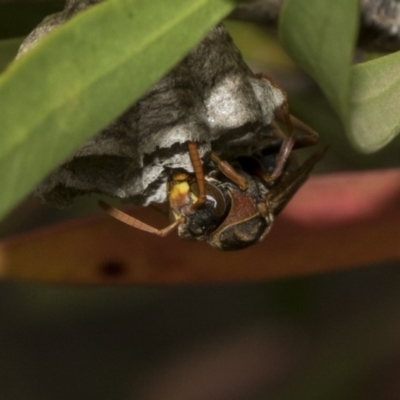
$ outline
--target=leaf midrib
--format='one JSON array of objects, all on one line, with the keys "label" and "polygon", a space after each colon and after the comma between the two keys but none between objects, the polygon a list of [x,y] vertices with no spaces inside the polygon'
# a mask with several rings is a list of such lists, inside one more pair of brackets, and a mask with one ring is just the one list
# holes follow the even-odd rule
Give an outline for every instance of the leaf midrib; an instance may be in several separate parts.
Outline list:
[{"label": "leaf midrib", "polygon": [[[167,32],[171,30],[198,10],[204,7],[204,5],[210,0],[201,0],[194,3],[186,12],[177,15],[177,17],[162,25],[155,33],[148,36],[148,39],[143,41],[141,45],[137,47],[135,51],[131,52],[117,64],[113,67],[103,70],[104,72],[97,75],[95,79],[89,80],[90,84],[84,86],[80,86],[70,93],[68,97],[64,97],[60,96],[63,100],[54,107],[48,109],[48,112],[35,124],[31,124],[29,129],[25,130],[25,134],[17,135],[20,137],[12,143],[3,153],[0,157],[4,158],[14,151],[37,134],[39,128],[55,115],[61,109],[67,105],[72,103],[76,100],[68,100],[88,91],[98,82],[104,80],[114,72],[120,69],[125,65],[131,62],[132,59],[144,49],[150,47],[150,44],[155,42]],[[74,92],[74,96],[70,94]]]}]

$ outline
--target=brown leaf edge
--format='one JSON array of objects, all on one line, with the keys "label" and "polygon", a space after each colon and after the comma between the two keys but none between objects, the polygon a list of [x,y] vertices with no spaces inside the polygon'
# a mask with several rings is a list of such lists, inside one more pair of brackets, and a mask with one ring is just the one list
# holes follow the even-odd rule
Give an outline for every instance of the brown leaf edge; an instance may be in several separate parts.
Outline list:
[{"label": "brown leaf edge", "polygon": [[[0,279],[19,280],[64,284],[89,284],[140,285],[144,286],[257,281],[333,271],[369,264],[400,259],[400,169],[335,174],[312,177],[304,186],[277,220],[271,232],[264,241],[248,249],[236,252],[220,252],[203,243],[182,241],[174,234],[166,238],[161,238],[135,230],[104,215],[74,221],[40,230],[0,242]],[[134,211],[136,216],[160,228],[165,220],[153,210],[141,208]]]}]

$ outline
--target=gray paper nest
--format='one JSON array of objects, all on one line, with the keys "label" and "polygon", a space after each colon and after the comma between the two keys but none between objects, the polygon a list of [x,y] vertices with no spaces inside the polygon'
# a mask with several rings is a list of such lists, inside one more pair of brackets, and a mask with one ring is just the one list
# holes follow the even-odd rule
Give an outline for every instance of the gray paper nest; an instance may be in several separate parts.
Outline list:
[{"label": "gray paper nest", "polygon": [[[146,205],[152,202],[166,202],[166,182],[170,169],[183,168],[192,173],[192,167],[187,148],[187,141],[194,141],[198,143],[201,156],[205,156],[211,149],[227,159],[235,155],[249,154],[263,142],[271,138],[270,124],[274,118],[274,111],[282,104],[283,98],[282,92],[254,75],[242,59],[241,55],[224,27],[220,25],[210,31],[201,43],[188,54],[186,58],[173,69],[135,104],[116,120],[96,135],[44,180],[35,192],[46,202],[58,206],[68,206],[76,196],[94,192],[130,200],[137,204]],[[27,50],[48,33],[80,11],[101,0],[67,0],[66,7],[62,12],[47,17],[27,38],[22,45],[19,55]]]}]

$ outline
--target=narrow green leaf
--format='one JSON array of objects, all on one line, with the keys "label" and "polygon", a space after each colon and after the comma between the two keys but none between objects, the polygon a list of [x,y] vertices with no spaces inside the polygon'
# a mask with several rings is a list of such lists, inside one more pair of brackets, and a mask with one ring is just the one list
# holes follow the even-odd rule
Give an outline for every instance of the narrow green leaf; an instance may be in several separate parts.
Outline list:
[{"label": "narrow green leaf", "polygon": [[280,33],[283,44],[296,61],[315,79],[340,117],[350,140],[357,149],[365,153],[377,151],[391,141],[400,131],[400,114],[397,106],[400,101],[400,52],[358,65],[352,66],[354,47],[357,34],[358,8],[358,0],[340,0],[333,2],[326,0],[286,0],[281,17]]},{"label": "narrow green leaf", "polygon": [[400,99],[400,51],[396,53],[354,66],[352,75],[351,100],[350,137],[356,148],[366,153],[378,150],[392,140],[400,131],[400,113],[399,109]]},{"label": "narrow green leaf", "polygon": [[351,68],[354,47],[358,29],[358,0],[285,0],[281,15],[280,26],[280,37],[283,44],[293,58],[315,79],[322,89],[330,102],[343,121],[347,120],[350,91]]},{"label": "narrow green leaf", "polygon": [[231,0],[176,0],[170,3],[163,0],[108,0],[82,13],[51,34],[19,60],[10,66],[0,78],[0,185],[2,192],[0,199],[0,216],[4,215],[17,201],[23,198],[46,174],[86,140],[115,118],[179,61],[205,34],[215,24],[233,9],[235,3]]}]

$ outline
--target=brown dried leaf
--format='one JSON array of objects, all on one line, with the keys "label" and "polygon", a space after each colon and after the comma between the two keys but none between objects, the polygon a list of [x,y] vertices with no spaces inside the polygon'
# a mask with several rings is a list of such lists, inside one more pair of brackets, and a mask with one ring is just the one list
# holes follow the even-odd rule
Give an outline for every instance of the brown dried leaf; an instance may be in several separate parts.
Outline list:
[{"label": "brown dried leaf", "polygon": [[[278,219],[270,235],[260,244],[239,252],[219,252],[203,243],[181,241],[176,235],[163,239],[132,229],[106,216],[85,219],[49,228],[6,241],[0,244],[0,278],[5,279],[14,279],[67,284],[121,284],[144,285],[208,283],[253,281],[331,271],[400,258],[400,169],[373,172],[351,173],[314,177],[304,187]],[[160,216],[152,210],[140,208],[140,218],[160,227]]]}]

